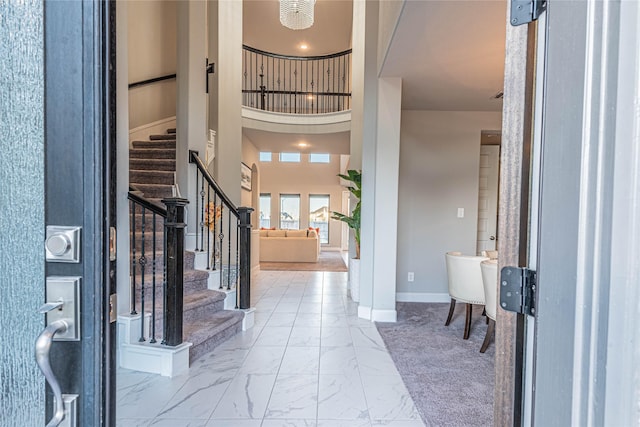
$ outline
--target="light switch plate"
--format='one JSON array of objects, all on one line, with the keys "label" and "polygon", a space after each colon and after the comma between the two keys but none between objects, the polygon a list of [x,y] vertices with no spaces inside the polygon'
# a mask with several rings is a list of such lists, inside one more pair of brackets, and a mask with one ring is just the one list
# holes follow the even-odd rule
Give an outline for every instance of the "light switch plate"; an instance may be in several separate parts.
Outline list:
[{"label": "light switch plate", "polygon": [[464,208],[458,208],[457,213],[457,217],[460,218],[464,218]]}]

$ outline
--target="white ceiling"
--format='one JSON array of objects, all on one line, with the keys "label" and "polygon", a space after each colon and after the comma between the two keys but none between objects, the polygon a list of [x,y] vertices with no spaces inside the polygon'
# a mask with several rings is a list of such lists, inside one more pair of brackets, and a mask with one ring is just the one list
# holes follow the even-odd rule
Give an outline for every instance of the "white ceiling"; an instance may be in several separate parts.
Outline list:
[{"label": "white ceiling", "polygon": [[[285,152],[319,153],[342,154],[349,154],[350,150],[350,132],[343,132],[327,134],[296,134],[276,133],[253,129],[244,128],[243,132],[254,144],[259,151],[274,152],[274,153]],[[299,147],[300,143],[309,144],[305,147]]]},{"label": "white ceiling", "polygon": [[[287,55],[302,56],[310,56],[330,54],[346,50],[351,47],[352,30],[352,0],[317,0],[314,15],[314,24],[309,29],[301,30],[291,30],[281,25],[279,21],[279,0],[243,0],[243,44],[265,51]],[[302,50],[298,47],[303,43],[308,44],[308,49]]]},{"label": "white ceiling", "polygon": [[492,98],[503,86],[506,15],[506,1],[476,0],[450,1],[406,1],[381,71],[382,76],[403,77],[402,109],[462,111],[501,111],[503,102]]},{"label": "white ceiling", "polygon": [[[380,75],[403,78],[402,108],[413,110],[469,111],[501,111],[502,99],[491,99],[503,87],[506,5],[505,0],[407,0],[390,44]],[[317,0],[315,8],[315,23],[310,29],[296,31],[285,28],[279,22],[279,0],[244,0],[244,19],[243,23],[244,43],[262,50],[284,54],[305,56],[333,53],[351,48],[352,0]],[[349,153],[348,133],[325,135],[287,135],[245,129],[245,133],[260,150],[277,152],[293,148],[300,139],[306,139],[312,146],[306,151],[341,153]],[[299,50],[300,43],[305,43],[310,47],[305,51]]]}]

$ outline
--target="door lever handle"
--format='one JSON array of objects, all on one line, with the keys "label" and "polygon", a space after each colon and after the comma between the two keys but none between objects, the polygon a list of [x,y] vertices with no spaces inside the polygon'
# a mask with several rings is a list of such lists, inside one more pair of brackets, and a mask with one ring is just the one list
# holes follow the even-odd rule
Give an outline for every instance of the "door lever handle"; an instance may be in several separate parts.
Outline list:
[{"label": "door lever handle", "polygon": [[35,356],[38,366],[43,373],[54,394],[55,406],[54,416],[45,427],[56,427],[61,423],[65,416],[63,398],[60,385],[51,368],[50,361],[50,349],[52,344],[53,338],[56,333],[62,333],[66,332],[72,321],[69,319],[60,319],[49,324],[38,337],[35,344]]}]

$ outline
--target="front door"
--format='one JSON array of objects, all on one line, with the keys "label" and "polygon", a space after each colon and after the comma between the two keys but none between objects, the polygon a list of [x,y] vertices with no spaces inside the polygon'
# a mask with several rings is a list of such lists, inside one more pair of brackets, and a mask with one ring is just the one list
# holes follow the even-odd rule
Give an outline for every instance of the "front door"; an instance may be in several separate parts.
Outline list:
[{"label": "front door", "polygon": [[0,161],[0,234],[1,310],[2,364],[1,425],[6,426],[40,426],[45,424],[71,426],[114,426],[114,354],[115,323],[110,323],[109,297],[113,290],[114,262],[109,250],[109,228],[114,221],[113,208],[113,113],[111,47],[112,1],[19,1],[1,2],[0,42],[0,105],[3,140]]},{"label": "front door", "polygon": [[534,164],[531,222],[533,226],[529,250],[529,266],[537,270],[537,307],[534,322],[525,365],[531,368],[524,380],[525,404],[524,425],[559,426],[635,425],[638,421],[639,373],[638,326],[640,230],[640,116],[638,108],[640,97],[640,5],[636,2],[548,2],[538,46],[544,66],[538,68],[541,88],[536,97],[540,114],[536,116],[539,137]]}]

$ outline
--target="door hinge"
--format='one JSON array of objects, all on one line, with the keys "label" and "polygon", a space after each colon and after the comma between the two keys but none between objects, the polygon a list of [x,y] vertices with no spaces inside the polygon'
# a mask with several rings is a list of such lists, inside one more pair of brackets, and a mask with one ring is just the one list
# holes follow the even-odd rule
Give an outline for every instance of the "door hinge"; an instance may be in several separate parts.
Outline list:
[{"label": "door hinge", "polygon": [[205,70],[206,88],[206,93],[209,93],[209,74],[214,74],[215,72],[215,63],[209,63],[209,59],[207,58],[206,58]]},{"label": "door hinge", "polygon": [[536,272],[527,268],[513,267],[505,267],[501,270],[500,281],[500,306],[505,310],[528,315],[535,316],[536,312],[536,296],[537,288],[536,277]]},{"label": "door hinge", "polygon": [[535,21],[546,9],[547,5],[547,0],[511,0],[511,6],[510,21],[512,26],[517,26]]}]

